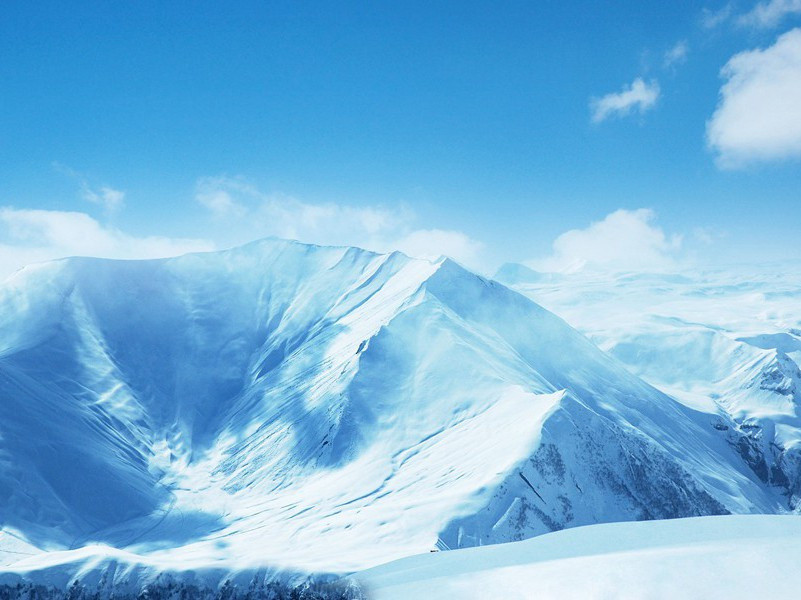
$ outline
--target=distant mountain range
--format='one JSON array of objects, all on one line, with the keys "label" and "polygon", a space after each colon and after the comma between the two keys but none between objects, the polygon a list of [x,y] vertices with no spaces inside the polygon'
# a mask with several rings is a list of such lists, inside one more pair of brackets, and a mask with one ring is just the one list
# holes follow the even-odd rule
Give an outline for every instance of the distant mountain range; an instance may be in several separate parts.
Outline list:
[{"label": "distant mountain range", "polygon": [[756,268],[752,266],[725,269],[687,270],[682,273],[579,273],[561,276],[559,283],[508,277],[516,271],[508,264],[495,277],[561,315],[633,372],[694,410],[708,414],[711,421],[720,416],[734,423],[729,441],[762,481],[785,497],[785,509],[797,512],[801,495],[801,339],[801,263],[785,262]]}]

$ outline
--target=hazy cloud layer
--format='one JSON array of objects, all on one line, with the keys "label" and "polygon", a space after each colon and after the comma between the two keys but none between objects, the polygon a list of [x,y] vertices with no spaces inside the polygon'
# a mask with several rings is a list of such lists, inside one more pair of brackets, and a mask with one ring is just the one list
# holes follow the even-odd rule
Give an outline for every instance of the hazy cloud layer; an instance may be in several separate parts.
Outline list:
[{"label": "hazy cloud layer", "polygon": [[720,91],[720,101],[714,113],[707,123],[707,143],[716,152],[719,166],[726,168],[737,168],[753,162],[801,157],[801,28],[796,28],[779,37],[775,44],[767,48],[742,52],[732,57],[722,69],[721,76],[726,80]]},{"label": "hazy cloud layer", "polygon": [[590,105],[592,122],[598,123],[614,116],[624,116],[636,110],[642,113],[654,106],[660,94],[660,90],[658,82],[654,80],[646,82],[641,78],[637,78],[629,85],[624,87],[620,92],[608,94],[600,98],[592,99]]}]

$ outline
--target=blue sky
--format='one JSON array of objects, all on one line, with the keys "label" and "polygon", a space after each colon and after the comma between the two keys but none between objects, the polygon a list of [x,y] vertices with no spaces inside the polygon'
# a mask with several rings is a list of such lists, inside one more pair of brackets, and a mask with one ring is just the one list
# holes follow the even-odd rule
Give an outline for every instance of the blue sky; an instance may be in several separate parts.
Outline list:
[{"label": "blue sky", "polygon": [[[166,3],[6,3],[0,28],[0,270],[62,254],[149,256],[223,247],[267,235],[289,236],[312,242],[357,244],[384,250],[397,247],[417,255],[447,253],[486,273],[505,261],[526,261],[541,268],[566,269],[599,255],[596,246],[616,245],[609,263],[621,267],[675,266],[688,261],[759,261],[801,256],[801,0],[768,0],[764,2],[506,2],[310,3],[306,2]],[[630,255],[653,257],[628,265]]]}]

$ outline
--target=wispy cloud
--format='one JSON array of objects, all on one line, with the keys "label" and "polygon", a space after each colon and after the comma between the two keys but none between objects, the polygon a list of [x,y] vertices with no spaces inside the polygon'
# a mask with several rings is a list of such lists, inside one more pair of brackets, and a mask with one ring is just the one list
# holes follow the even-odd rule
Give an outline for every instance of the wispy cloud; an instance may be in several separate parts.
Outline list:
[{"label": "wispy cloud", "polygon": [[685,40],[680,40],[671,48],[665,53],[663,60],[663,66],[666,68],[672,68],[686,62],[689,51],[689,43]]},{"label": "wispy cloud", "polygon": [[140,258],[158,258],[183,254],[188,252],[212,250],[215,246],[209,241],[194,239],[171,238],[154,236],[139,237],[130,235],[115,228],[105,226],[85,213],[47,210],[21,209],[6,206],[0,208],[0,277],[4,277],[25,264],[69,256],[86,256],[127,259]]},{"label": "wispy cloud", "polygon": [[482,244],[460,231],[417,227],[417,217],[411,209],[403,206],[390,208],[378,205],[354,205],[327,202],[321,203],[306,202],[285,194],[264,192],[243,177],[216,176],[202,178],[197,182],[195,198],[232,232],[232,243],[270,235],[320,244],[353,245],[379,251],[400,250],[412,256],[431,258],[446,255],[475,268],[481,267]]},{"label": "wispy cloud", "polygon": [[677,265],[677,254],[681,247],[682,237],[678,235],[667,235],[662,228],[655,224],[656,216],[652,210],[642,208],[634,210],[621,209],[611,213],[602,220],[591,224],[586,229],[574,229],[561,234],[553,243],[553,250],[550,256],[529,262],[531,266],[541,271],[556,272],[573,272],[588,269],[621,271],[625,270],[648,271],[669,269]]},{"label": "wispy cloud", "polygon": [[760,28],[771,28],[775,27],[788,16],[801,14],[801,0],[769,0],[760,2],[750,11],[738,18],[739,25],[750,26]]},{"label": "wispy cloud", "polygon": [[222,177],[203,177],[196,182],[195,200],[218,217],[240,217],[245,215],[247,211],[246,207],[234,198],[234,194],[239,193],[249,196],[259,195],[257,191],[238,179]]},{"label": "wispy cloud", "polygon": [[82,186],[81,194],[84,199],[100,206],[109,212],[115,212],[119,210],[124,206],[125,192],[106,186],[102,186],[97,189],[93,189],[84,183]]},{"label": "wispy cloud", "polygon": [[600,98],[591,99],[590,105],[592,122],[598,123],[614,116],[624,116],[637,109],[641,114],[654,106],[660,96],[660,90],[658,82],[654,80],[646,82],[641,78],[637,78],[629,85],[624,87],[620,92],[608,94]]},{"label": "wispy cloud", "polygon": [[733,13],[731,2],[719,9],[713,10],[706,8],[703,9],[701,17],[701,25],[707,29],[714,29],[730,19]]},{"label": "wispy cloud", "polygon": [[773,46],[742,52],[732,57],[722,69],[721,74],[725,81],[720,91],[720,101],[706,128],[707,143],[717,154],[717,164],[723,168],[737,168],[753,162],[801,157],[801,28],[796,28],[779,37]]},{"label": "wispy cloud", "polygon": [[100,206],[109,214],[117,212],[123,208],[125,201],[125,192],[119,190],[107,185],[92,186],[86,176],[79,172],[59,162],[54,162],[52,165],[54,169],[76,181],[79,185],[81,198],[86,201]]}]

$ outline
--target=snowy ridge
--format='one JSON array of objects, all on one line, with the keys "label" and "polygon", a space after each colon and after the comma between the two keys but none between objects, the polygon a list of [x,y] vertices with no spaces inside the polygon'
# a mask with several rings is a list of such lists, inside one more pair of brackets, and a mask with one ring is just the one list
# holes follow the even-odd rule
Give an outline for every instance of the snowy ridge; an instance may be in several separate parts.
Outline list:
[{"label": "snowy ridge", "polygon": [[[601,522],[741,512],[786,511],[786,499],[741,459],[741,451],[711,425],[711,414],[690,408],[645,383],[554,315],[519,294],[469,272],[447,259],[431,262],[349,248],[330,248],[266,239],[234,250],[153,261],[64,260],[24,269],[0,288],[0,517],[3,572],[36,574],[67,564],[74,573],[94,572],[113,560],[142,567],[114,571],[121,577],[143,577],[167,569],[243,571],[264,568],[344,574],[431,549],[440,541],[453,548],[517,540],[558,529]],[[736,427],[726,415],[713,415],[720,427]],[[19,543],[32,555],[19,561]]]}]

